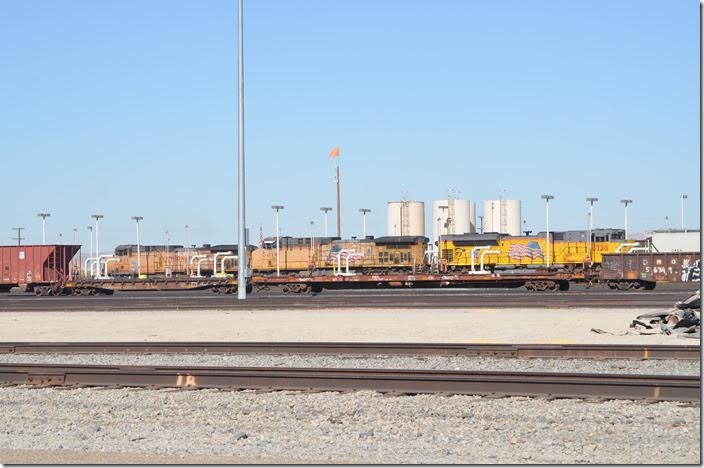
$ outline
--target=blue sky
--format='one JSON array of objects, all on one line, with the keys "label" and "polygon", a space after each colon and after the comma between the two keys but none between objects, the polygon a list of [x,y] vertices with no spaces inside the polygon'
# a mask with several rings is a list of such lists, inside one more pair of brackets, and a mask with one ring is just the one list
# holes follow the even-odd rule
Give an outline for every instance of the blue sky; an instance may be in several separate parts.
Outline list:
[{"label": "blue sky", "polygon": [[[368,233],[385,235],[387,201],[400,199],[405,190],[410,199],[425,201],[428,220],[431,200],[445,198],[449,188],[459,189],[459,197],[474,200],[481,215],[481,200],[498,198],[500,188],[521,201],[528,229],[541,230],[545,222],[541,193],[552,193],[551,229],[578,229],[587,226],[587,196],[599,196],[594,223],[602,228],[623,226],[622,198],[632,198],[628,227],[634,231],[671,226],[680,226],[680,193],[686,193],[686,225],[699,226],[699,1],[628,1],[321,0],[245,0],[247,217],[254,241],[262,223],[265,235],[274,235],[273,203],[286,205],[280,221],[284,234],[307,235],[311,219],[322,235],[320,206],[335,206],[333,166],[326,154],[336,145],[342,148],[343,236],[361,235],[361,206],[374,210],[367,217]],[[174,243],[184,243],[187,223],[192,243],[236,243],[236,0],[6,0],[0,3],[0,158],[2,162],[0,244],[12,243],[12,226],[24,226],[28,243],[41,242],[41,223],[35,213],[49,210],[48,241],[72,240],[74,226],[86,244],[91,213],[102,212],[101,247],[134,242],[132,215],[142,215],[142,242],[161,243],[168,228]]]}]

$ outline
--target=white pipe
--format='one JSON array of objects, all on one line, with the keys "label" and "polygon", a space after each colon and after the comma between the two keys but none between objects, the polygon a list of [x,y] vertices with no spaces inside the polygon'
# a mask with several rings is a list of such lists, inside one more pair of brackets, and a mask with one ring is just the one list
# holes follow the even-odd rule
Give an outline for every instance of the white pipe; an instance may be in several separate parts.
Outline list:
[{"label": "white pipe", "polygon": [[615,253],[621,253],[621,249],[624,247],[636,247],[640,245],[637,241],[636,243],[623,243],[618,246],[615,250]]},{"label": "white pipe", "polygon": [[336,254],[337,262],[337,270],[333,272],[335,276],[340,275],[342,275],[341,264],[341,257],[343,253],[346,254],[354,253],[357,252],[353,249],[342,249]]},{"label": "white pipe", "polygon": [[195,277],[202,277],[201,272],[200,274],[201,268],[201,263],[209,260],[206,255],[206,257],[204,258],[202,258],[198,260],[197,265],[197,273]]},{"label": "white pipe", "polygon": [[631,249],[626,253],[631,253],[643,251],[643,252],[647,252],[649,250],[648,247],[636,247]]},{"label": "white pipe", "polygon": [[103,256],[98,256],[96,260],[96,266],[95,270],[96,278],[99,279],[102,277],[101,272],[101,262],[103,259],[112,257],[112,255],[101,255]]},{"label": "white pipe", "polygon": [[502,253],[500,251],[492,250],[486,250],[480,253],[480,272],[485,272],[484,265],[484,256],[487,254],[498,254]]},{"label": "white pipe", "polygon": [[191,269],[190,267],[191,273],[190,277],[191,276],[193,276],[194,266],[194,261],[197,259],[202,259],[207,258],[207,255],[206,255],[198,254],[200,255],[195,255],[188,260],[189,265],[190,263]]},{"label": "white pipe", "polygon": [[90,257],[85,260],[84,265],[84,276],[88,277],[88,262],[91,262],[90,267],[90,276],[94,276],[93,272],[94,268],[95,257]]},{"label": "white pipe", "polygon": [[231,255],[234,253],[230,251],[226,251],[228,252],[219,252],[214,255],[213,260],[213,272],[212,276],[214,277],[217,276],[217,262],[218,256],[223,255]]},{"label": "white pipe", "polygon": [[221,273],[218,274],[218,276],[226,276],[225,269],[224,265],[226,260],[228,260],[232,259],[237,260],[238,256],[234,255],[227,255],[229,256],[224,256],[221,260]]},{"label": "white pipe", "polygon": [[362,257],[365,255],[360,253],[353,253],[355,252],[348,254],[346,257],[346,269],[345,276],[349,276],[354,274],[349,272],[349,264],[350,258],[358,257]]},{"label": "white pipe", "polygon": [[108,266],[109,262],[113,261],[114,262],[118,261],[121,259],[114,257],[110,257],[109,259],[108,257],[104,263],[104,270],[105,272],[104,277],[106,278],[110,277],[108,275]]},{"label": "white pipe", "polygon": [[479,250],[489,249],[492,247],[489,245],[485,246],[477,246],[472,249],[471,254],[471,272],[474,273],[475,271],[475,252]]}]

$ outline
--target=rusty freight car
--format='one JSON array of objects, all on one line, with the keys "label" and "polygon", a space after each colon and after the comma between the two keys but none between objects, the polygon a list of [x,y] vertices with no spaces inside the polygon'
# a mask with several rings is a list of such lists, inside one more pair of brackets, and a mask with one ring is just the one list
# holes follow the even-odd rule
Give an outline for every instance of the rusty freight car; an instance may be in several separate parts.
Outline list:
[{"label": "rusty freight car", "polygon": [[61,294],[65,282],[71,274],[70,269],[72,259],[80,249],[80,245],[26,245],[24,246],[0,246],[0,291],[6,292],[15,286],[25,291],[32,291],[39,295]]},{"label": "rusty freight car", "polygon": [[600,274],[601,280],[612,289],[627,289],[644,287],[650,289],[658,282],[700,282],[701,252],[652,253],[604,254]]}]

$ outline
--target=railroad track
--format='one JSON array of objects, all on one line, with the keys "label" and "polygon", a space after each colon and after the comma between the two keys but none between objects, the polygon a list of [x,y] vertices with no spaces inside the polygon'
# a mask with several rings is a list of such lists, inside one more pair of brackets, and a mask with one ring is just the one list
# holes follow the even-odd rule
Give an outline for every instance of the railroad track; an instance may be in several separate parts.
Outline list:
[{"label": "railroad track", "polygon": [[70,386],[105,386],[194,389],[213,388],[239,390],[246,389],[324,391],[348,391],[369,390],[409,394],[428,393],[463,394],[506,396],[541,396],[557,398],[589,398],[700,401],[700,376],[657,376],[635,375],[537,373],[377,369],[265,368],[181,367],[113,366],[19,364],[0,364],[0,384],[9,385]]},{"label": "railroad track", "polygon": [[330,355],[343,354],[366,355],[428,355],[501,357],[512,358],[546,358],[631,359],[700,359],[700,346],[640,345],[561,345],[539,344],[496,344],[406,343],[282,342],[77,342],[71,343],[49,342],[0,342],[0,354],[43,354],[54,353],[89,354],[112,353],[152,354],[163,353],[186,354],[323,354]]}]

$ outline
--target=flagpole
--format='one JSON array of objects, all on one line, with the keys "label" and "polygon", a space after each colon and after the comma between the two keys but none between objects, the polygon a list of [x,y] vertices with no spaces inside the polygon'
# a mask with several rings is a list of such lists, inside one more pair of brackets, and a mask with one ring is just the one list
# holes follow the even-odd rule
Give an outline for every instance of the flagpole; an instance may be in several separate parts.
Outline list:
[{"label": "flagpole", "polygon": [[341,218],[340,211],[341,207],[340,196],[340,176],[339,157],[337,158],[336,175],[337,201],[337,234],[340,239],[342,239],[341,232]]}]

